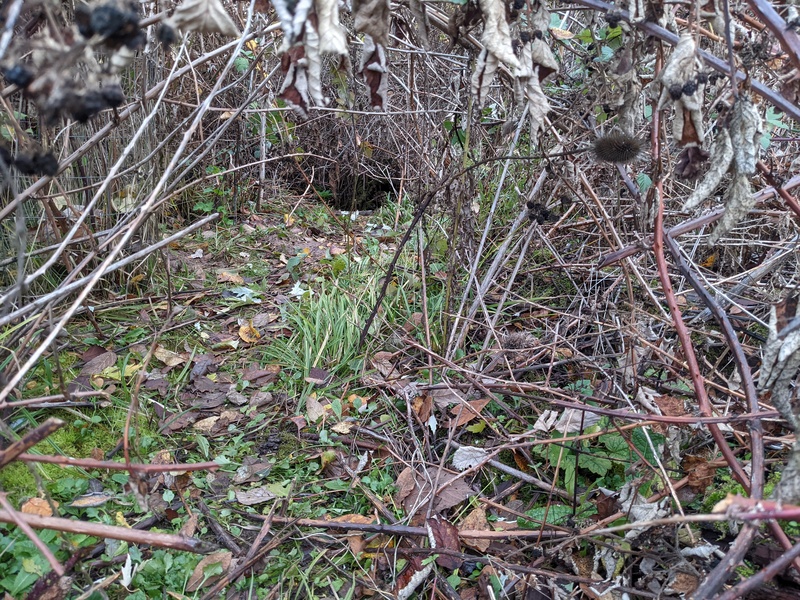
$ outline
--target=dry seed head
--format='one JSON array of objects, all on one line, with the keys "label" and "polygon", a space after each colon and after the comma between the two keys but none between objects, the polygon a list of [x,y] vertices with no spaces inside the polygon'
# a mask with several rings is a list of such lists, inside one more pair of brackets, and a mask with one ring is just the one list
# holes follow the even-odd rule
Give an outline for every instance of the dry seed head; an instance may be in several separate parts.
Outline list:
[{"label": "dry seed head", "polygon": [[643,147],[641,140],[627,134],[620,132],[616,132],[597,138],[594,142],[592,147],[594,155],[600,160],[613,163],[630,163],[636,159],[642,151]]}]

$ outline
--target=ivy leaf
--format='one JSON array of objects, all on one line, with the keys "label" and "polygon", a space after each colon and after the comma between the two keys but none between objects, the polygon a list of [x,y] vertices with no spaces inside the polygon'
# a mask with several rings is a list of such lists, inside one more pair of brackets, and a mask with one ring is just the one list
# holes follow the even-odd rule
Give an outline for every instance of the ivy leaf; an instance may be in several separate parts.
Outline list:
[{"label": "ivy leaf", "polygon": [[193,31],[209,33],[219,33],[223,35],[234,37],[241,35],[238,29],[224,8],[220,0],[186,0],[177,7],[172,18],[172,22],[176,27],[185,31]]}]

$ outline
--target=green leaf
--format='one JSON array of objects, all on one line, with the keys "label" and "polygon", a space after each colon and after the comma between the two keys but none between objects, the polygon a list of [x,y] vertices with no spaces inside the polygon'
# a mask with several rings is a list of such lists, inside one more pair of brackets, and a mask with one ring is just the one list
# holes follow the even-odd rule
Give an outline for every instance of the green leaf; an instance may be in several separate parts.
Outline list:
[{"label": "green leaf", "polygon": [[[640,429],[636,429],[632,431],[631,439],[633,444],[643,455],[648,462],[652,463],[656,462],[655,457],[651,449],[644,432]],[[652,432],[648,432],[649,437],[656,449],[665,443],[665,438],[663,435]]]},{"label": "green leaf", "polygon": [[607,434],[599,437],[599,442],[604,445],[608,452],[608,455],[613,458],[626,460],[630,458],[630,450],[626,441],[618,434]]},{"label": "green leaf", "polygon": [[247,58],[243,57],[237,57],[234,61],[234,68],[237,72],[242,73],[246,71],[249,68],[250,62]]},{"label": "green leaf", "polygon": [[450,576],[446,578],[448,582],[454,589],[458,589],[461,584],[462,580],[456,568]]},{"label": "green leaf", "polygon": [[639,173],[636,177],[637,184],[642,194],[646,193],[648,189],[652,186],[652,180],[647,174],[643,173]]},{"label": "green leaf", "polygon": [[210,445],[207,439],[203,435],[198,435],[196,438],[197,445],[204,457],[204,458],[208,459],[210,452]]},{"label": "green leaf", "polygon": [[564,505],[551,505],[548,511],[543,507],[536,508],[526,511],[526,515],[533,520],[528,520],[522,517],[517,518],[517,525],[522,528],[537,529],[541,527],[540,522],[545,519],[545,512],[547,512],[547,523],[553,525],[563,524],[573,514],[572,507]]},{"label": "green leaf", "polygon": [[565,463],[562,464],[563,473],[564,473],[565,488],[571,495],[574,491],[576,482],[576,474],[575,461],[571,459]]},{"label": "green leaf", "polygon": [[481,421],[466,427],[467,431],[477,434],[482,432],[486,426],[486,421]]},{"label": "green leaf", "polygon": [[613,465],[611,461],[605,458],[599,457],[593,454],[581,454],[579,458],[579,466],[588,470],[599,476],[603,476],[612,469]]}]

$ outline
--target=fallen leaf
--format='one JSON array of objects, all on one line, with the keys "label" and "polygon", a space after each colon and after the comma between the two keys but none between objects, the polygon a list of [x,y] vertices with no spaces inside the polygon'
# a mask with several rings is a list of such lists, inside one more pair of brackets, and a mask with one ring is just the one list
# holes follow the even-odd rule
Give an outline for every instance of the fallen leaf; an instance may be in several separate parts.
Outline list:
[{"label": "fallen leaf", "polygon": [[489,397],[481,399],[469,401],[464,404],[454,406],[450,411],[453,418],[450,422],[451,427],[458,427],[464,425],[479,416],[481,411],[491,400]]},{"label": "fallen leaf", "polygon": [[395,597],[399,600],[407,600],[414,592],[425,580],[431,572],[433,568],[433,563],[429,562],[423,566],[421,557],[412,554],[403,570],[398,574],[395,586]]},{"label": "fallen leaf", "polygon": [[306,398],[306,414],[310,423],[315,423],[326,414],[326,409],[316,398],[313,394]]},{"label": "fallen leaf", "polygon": [[212,416],[200,420],[193,424],[193,428],[203,433],[209,433],[212,429],[220,417],[218,416]]},{"label": "fallen leaf", "polygon": [[178,534],[188,537],[192,537],[195,533],[197,528],[198,522],[198,517],[197,513],[193,513],[182,526]]},{"label": "fallen leaf", "polygon": [[389,352],[376,352],[372,358],[372,365],[384,378],[388,379],[392,374],[396,377],[398,374],[393,363],[393,353]]},{"label": "fallen leaf", "polygon": [[453,404],[459,404],[466,401],[463,394],[455,390],[444,388],[446,389],[439,389],[429,390],[429,394],[438,408],[444,409]]},{"label": "fallen leaf", "polygon": [[432,397],[428,394],[421,396],[416,396],[412,402],[412,409],[422,423],[426,423],[430,416],[433,402]]},{"label": "fallen leaf", "polygon": [[573,409],[565,409],[555,426],[555,430],[563,434],[577,433],[594,425],[600,421],[601,417],[599,414]]},{"label": "fallen leaf", "polygon": [[[458,530],[453,524],[437,515],[435,515],[426,521],[426,526],[428,527],[429,535],[433,537],[434,543],[430,545],[437,549],[444,549],[456,552],[460,552],[460,543],[458,535]],[[462,566],[463,560],[451,554],[440,554],[435,561],[441,567],[454,570]]]},{"label": "fallen leaf", "polygon": [[[459,531],[490,531],[490,526],[487,519],[485,510],[482,506],[474,509],[468,514],[458,527]],[[486,552],[491,544],[490,539],[484,538],[470,538],[462,538],[464,544],[472,548],[481,552]]]},{"label": "fallen leaf", "polygon": [[74,508],[84,508],[97,507],[103,505],[114,497],[105,493],[91,493],[78,497],[67,505]]},{"label": "fallen leaf", "polygon": [[[48,517],[53,515],[53,512],[49,502],[42,498],[33,497],[28,500],[22,505],[20,509],[22,513]],[[53,500],[53,504],[57,507],[58,503]]]},{"label": "fallen leaf", "polygon": [[244,279],[239,275],[233,272],[221,271],[217,276],[218,282],[223,283],[232,283],[238,285],[244,285]]},{"label": "fallen leaf", "polygon": [[330,377],[330,373],[323,369],[316,367],[311,367],[309,370],[309,374],[304,380],[308,383],[313,384],[317,386],[325,386]]},{"label": "fallen leaf", "polygon": [[452,460],[453,467],[460,471],[463,471],[483,463],[489,454],[484,449],[470,446],[460,446],[454,453]]},{"label": "fallen leaf", "polygon": [[231,552],[227,550],[223,550],[211,554],[204,557],[196,566],[186,585],[186,591],[194,592],[217,581],[230,567],[232,557]]},{"label": "fallen leaf", "polygon": [[434,497],[433,513],[439,513],[462,502],[477,493],[461,477],[443,470],[439,476],[437,490],[433,490],[432,486],[437,476],[438,469],[434,468],[423,473],[415,472],[411,468],[406,468],[401,472],[396,481],[397,491],[395,495],[395,501],[403,506],[407,512],[426,505]]},{"label": "fallen leaf", "polygon": [[261,337],[260,332],[250,323],[240,326],[238,334],[240,338],[247,343],[255,343],[259,341]]},{"label": "fallen leaf", "polygon": [[342,421],[332,426],[331,430],[338,434],[345,435],[349,434],[352,430],[354,426],[354,423],[347,421]]},{"label": "fallen leaf", "polygon": [[170,367],[174,367],[183,363],[187,360],[179,354],[165,348],[160,344],[155,347],[154,356],[161,362]]},{"label": "fallen leaf", "polygon": [[106,369],[116,364],[117,360],[117,355],[113,352],[105,352],[93,358],[88,362],[84,366],[81,370],[79,375],[98,375]]},{"label": "fallen leaf", "polygon": [[687,484],[693,492],[700,493],[705,492],[708,487],[712,484],[716,473],[716,468],[710,464],[707,458],[695,455],[686,455],[681,466],[684,472],[687,474],[688,480]]},{"label": "fallen leaf", "polygon": [[235,495],[238,502],[244,505],[248,506],[260,504],[276,498],[276,494],[269,490],[267,486],[262,486],[260,487],[253,488],[246,490],[236,490]]}]

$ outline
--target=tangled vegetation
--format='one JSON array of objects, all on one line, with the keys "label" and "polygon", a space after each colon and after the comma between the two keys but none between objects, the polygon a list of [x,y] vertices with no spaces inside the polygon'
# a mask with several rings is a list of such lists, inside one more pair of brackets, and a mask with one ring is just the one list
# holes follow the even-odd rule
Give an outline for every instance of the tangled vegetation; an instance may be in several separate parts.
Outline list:
[{"label": "tangled vegetation", "polygon": [[798,300],[800,64],[797,8],[757,0],[696,3],[515,0],[352,0],[131,2],[118,0],[69,3],[9,0],[0,9],[0,415],[0,586],[9,598],[331,598],[564,599],[796,597],[800,591],[800,423],[795,388],[800,361]]}]

